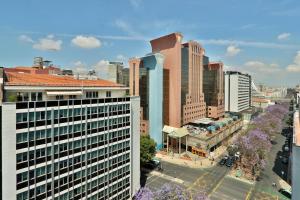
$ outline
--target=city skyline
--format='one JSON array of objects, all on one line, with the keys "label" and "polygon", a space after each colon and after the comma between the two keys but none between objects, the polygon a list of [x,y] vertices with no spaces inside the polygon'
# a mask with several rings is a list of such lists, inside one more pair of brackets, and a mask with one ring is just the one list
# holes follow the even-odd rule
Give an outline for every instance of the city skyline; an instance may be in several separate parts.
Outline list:
[{"label": "city skyline", "polygon": [[[241,3],[234,0],[224,3],[219,1],[205,2],[191,1],[187,2],[165,1],[160,3],[151,1],[136,0],[105,2],[99,2],[93,1],[89,4],[60,2],[44,2],[42,10],[37,0],[24,2],[3,1],[1,7],[5,8],[0,15],[4,20],[0,22],[1,61],[0,65],[7,67],[22,65],[28,66],[32,65],[32,58],[36,56],[42,56],[60,66],[80,71],[93,68],[103,72],[108,61],[122,61],[128,67],[128,58],[145,55],[150,49],[149,40],[166,34],[179,31],[184,35],[183,42],[195,39],[206,49],[206,54],[210,55],[212,61],[223,61],[225,70],[237,70],[251,74],[255,82],[276,86],[293,86],[299,83],[297,77],[300,70],[300,55],[299,30],[295,25],[297,16],[299,16],[300,6],[296,0],[282,0],[275,3],[269,0],[263,2],[259,0]],[[172,5],[172,9],[167,9],[168,5]]]}]

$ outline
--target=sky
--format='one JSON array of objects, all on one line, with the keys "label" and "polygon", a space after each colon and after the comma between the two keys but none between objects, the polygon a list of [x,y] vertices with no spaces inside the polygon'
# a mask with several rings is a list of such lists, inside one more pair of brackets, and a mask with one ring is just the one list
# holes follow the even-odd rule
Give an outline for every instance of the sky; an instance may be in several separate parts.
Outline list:
[{"label": "sky", "polygon": [[251,74],[256,84],[266,84],[270,86],[294,86],[300,83],[300,0],[253,0],[249,1],[231,0],[211,0],[207,1],[199,0],[89,0],[85,1],[65,0],[53,0],[49,1],[31,0],[18,1],[14,0],[0,0],[0,66],[8,67],[21,66],[32,66],[34,56],[41,56],[45,59],[53,61],[55,65],[81,72],[91,69],[104,71],[108,61],[123,61],[127,66],[128,58],[139,57],[151,52],[150,40],[173,32],[182,32],[185,41],[196,40],[202,45],[211,61],[223,61],[226,70],[237,70]]}]

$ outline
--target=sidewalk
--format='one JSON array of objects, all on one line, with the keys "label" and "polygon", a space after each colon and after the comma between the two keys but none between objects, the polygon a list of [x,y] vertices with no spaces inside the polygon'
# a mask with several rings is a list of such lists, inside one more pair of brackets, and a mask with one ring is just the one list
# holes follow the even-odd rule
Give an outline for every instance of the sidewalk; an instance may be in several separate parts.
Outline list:
[{"label": "sidewalk", "polygon": [[[212,161],[208,158],[200,157],[191,153],[191,152],[182,153],[181,156],[178,154],[169,153],[168,156],[166,152],[157,152],[156,157],[157,158],[167,162],[172,163],[178,165],[185,166],[193,168],[208,168],[216,165],[219,157],[225,153],[226,152],[226,148],[225,146],[221,146],[214,151],[214,160],[216,161]],[[184,153],[188,155],[188,157],[184,157]]]}]

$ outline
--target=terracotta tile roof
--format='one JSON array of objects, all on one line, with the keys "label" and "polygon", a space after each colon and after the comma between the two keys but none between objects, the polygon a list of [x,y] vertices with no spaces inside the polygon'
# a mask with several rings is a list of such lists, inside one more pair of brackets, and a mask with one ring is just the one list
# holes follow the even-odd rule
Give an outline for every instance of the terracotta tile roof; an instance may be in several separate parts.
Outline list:
[{"label": "terracotta tile roof", "polygon": [[7,82],[6,80],[5,85],[16,86],[48,86],[53,87],[51,86],[72,87],[82,87],[80,86],[89,87],[124,87],[124,85],[118,84],[110,81],[104,80],[82,80],[74,79],[73,77],[63,76],[44,74],[32,74],[22,73],[10,72],[6,72]]}]

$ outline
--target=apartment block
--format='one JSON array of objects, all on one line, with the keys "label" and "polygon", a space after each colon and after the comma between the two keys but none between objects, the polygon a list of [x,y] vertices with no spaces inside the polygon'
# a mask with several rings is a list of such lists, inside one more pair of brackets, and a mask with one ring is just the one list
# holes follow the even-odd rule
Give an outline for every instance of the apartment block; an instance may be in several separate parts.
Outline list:
[{"label": "apartment block", "polygon": [[139,58],[133,58],[129,60],[130,72],[130,95],[136,96],[140,96],[141,100],[140,104],[141,106],[141,121],[140,128],[141,134],[149,134],[153,138],[157,145],[158,149],[162,148],[163,140],[162,142],[163,114],[163,64],[164,56],[158,52],[154,54],[149,54],[143,57]]},{"label": "apartment block", "polygon": [[203,84],[206,107],[207,105],[206,111],[207,117],[217,119],[223,117],[225,113],[224,112],[224,80],[223,63],[219,62],[210,62],[203,66],[205,67],[204,68]]},{"label": "apartment block", "polygon": [[125,95],[127,88],[122,85],[103,80],[77,80],[72,77],[43,74],[31,74],[12,72],[5,72],[3,77],[4,83],[3,89],[4,98],[0,110],[1,130],[1,198],[6,200],[61,199],[86,199],[91,200],[106,199],[131,199],[140,187],[139,164],[139,107],[139,97],[129,97]]},{"label": "apartment block", "polygon": [[251,90],[251,77],[250,75],[235,71],[227,71],[224,76],[225,78],[225,84],[224,82],[225,90],[225,111],[236,112],[240,112],[247,109],[251,107],[251,97],[252,99]]}]

